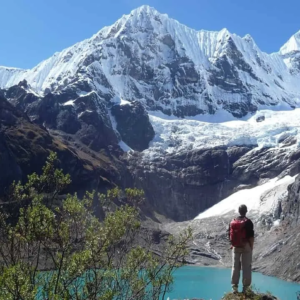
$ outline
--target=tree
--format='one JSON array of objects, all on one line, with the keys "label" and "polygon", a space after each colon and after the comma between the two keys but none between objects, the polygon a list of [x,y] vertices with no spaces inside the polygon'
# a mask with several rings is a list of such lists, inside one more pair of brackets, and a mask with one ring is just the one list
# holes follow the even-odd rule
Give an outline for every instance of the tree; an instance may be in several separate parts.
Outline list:
[{"label": "tree", "polygon": [[[20,205],[15,221],[8,209],[0,209],[0,299],[10,300],[51,299],[101,300],[118,299],[164,299],[172,283],[172,271],[181,266],[187,253],[186,246],[191,237],[190,229],[177,237],[170,237],[161,256],[154,253],[151,239],[144,239],[140,219],[139,204],[143,197],[143,192],[135,189],[128,189],[122,191],[116,187],[105,194],[98,194],[88,191],[82,199],[69,194],[62,201],[60,196],[71,182],[69,175],[64,175],[62,171],[55,168],[56,154],[51,153],[41,175],[33,174],[29,176],[26,184],[14,183],[11,188],[8,201]],[[95,217],[93,209],[96,203],[100,204],[104,216],[102,221]]]}]

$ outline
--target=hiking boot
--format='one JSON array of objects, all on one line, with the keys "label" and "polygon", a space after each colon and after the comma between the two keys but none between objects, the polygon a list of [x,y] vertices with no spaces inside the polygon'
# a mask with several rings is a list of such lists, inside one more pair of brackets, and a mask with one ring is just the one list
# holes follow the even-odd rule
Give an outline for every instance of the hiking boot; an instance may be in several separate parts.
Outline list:
[{"label": "hiking boot", "polygon": [[254,293],[249,286],[244,286],[243,288],[243,292],[242,290],[243,294],[244,294],[248,296],[250,296],[254,295]]}]

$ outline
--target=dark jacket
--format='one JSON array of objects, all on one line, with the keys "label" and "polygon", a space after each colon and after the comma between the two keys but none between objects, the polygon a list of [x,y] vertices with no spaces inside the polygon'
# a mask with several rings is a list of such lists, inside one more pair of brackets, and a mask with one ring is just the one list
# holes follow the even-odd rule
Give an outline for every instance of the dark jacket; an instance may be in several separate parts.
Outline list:
[{"label": "dark jacket", "polygon": [[[247,221],[245,223],[246,238],[248,239],[254,237],[254,227],[253,222],[249,219],[247,217]],[[228,231],[229,239],[230,241],[230,223],[229,225]],[[240,216],[235,219],[242,219],[245,217]]]}]

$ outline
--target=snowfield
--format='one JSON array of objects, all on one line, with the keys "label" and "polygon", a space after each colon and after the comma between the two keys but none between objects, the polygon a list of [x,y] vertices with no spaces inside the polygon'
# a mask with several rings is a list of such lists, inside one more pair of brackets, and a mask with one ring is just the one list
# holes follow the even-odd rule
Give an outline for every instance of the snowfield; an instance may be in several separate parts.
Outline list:
[{"label": "snowfield", "polygon": [[[294,151],[299,147],[300,141],[300,108],[292,110],[281,111],[265,110],[261,110],[251,116],[240,119],[235,119],[228,113],[224,111],[212,116],[210,115],[202,115],[192,118],[181,119],[176,117],[170,117],[165,115],[160,112],[150,112],[149,117],[156,134],[148,149],[144,151],[144,157],[150,159],[155,157],[163,151],[170,153],[180,152],[180,151],[213,147],[218,146],[249,145],[253,145],[260,148],[265,147],[283,147],[288,151]],[[283,143],[286,138],[294,139],[294,142],[289,146]]]},{"label": "snowfield", "polygon": [[225,215],[233,212],[237,213],[238,206],[242,204],[247,205],[249,214],[252,215],[262,215],[266,214],[268,215],[274,213],[280,200],[287,195],[287,187],[295,181],[295,177],[287,176],[281,179],[274,178],[263,184],[250,189],[241,190],[231,195],[197,216],[194,220]]}]

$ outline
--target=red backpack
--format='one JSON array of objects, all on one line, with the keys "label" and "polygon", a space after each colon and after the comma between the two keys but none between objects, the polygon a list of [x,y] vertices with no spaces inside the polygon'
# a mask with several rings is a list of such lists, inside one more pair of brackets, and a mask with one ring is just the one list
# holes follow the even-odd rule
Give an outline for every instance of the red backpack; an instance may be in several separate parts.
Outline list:
[{"label": "red backpack", "polygon": [[234,247],[243,247],[246,243],[246,235],[245,224],[248,219],[245,217],[242,219],[235,219],[231,221],[230,226],[230,237],[231,245]]}]

